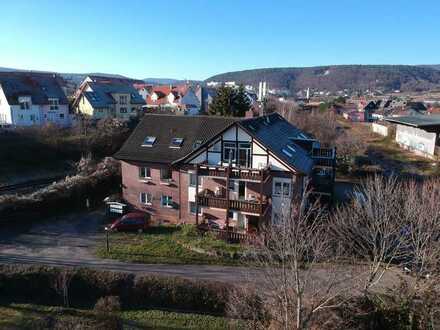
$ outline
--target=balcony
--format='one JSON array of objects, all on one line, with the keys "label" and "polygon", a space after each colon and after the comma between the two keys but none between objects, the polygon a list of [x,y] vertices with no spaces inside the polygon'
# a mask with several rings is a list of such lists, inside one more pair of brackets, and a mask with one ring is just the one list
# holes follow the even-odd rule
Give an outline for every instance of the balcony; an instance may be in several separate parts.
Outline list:
[{"label": "balcony", "polygon": [[263,214],[267,206],[266,202],[253,201],[239,200],[229,200],[225,198],[221,197],[209,196],[198,196],[198,202],[199,206],[233,210],[235,211],[239,211],[256,214]]},{"label": "balcony", "polygon": [[232,168],[222,166],[208,165],[198,165],[198,176],[207,176],[225,178],[227,177],[229,172],[229,178],[237,180],[262,181],[266,179],[269,174],[269,169],[263,169],[239,168],[231,167]]},{"label": "balcony", "polygon": [[334,159],[335,157],[335,149],[333,148],[315,148],[313,149],[312,150],[312,157],[315,158],[319,158]]}]

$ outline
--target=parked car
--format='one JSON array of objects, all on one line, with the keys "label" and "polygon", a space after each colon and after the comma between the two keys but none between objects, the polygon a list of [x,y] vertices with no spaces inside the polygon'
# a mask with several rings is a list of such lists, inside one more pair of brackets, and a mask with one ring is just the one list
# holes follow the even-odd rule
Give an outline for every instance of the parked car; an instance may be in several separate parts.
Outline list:
[{"label": "parked car", "polygon": [[111,225],[108,226],[104,229],[111,231],[132,231],[143,232],[148,228],[149,224],[149,218],[147,214],[139,212],[131,212],[114,221]]}]

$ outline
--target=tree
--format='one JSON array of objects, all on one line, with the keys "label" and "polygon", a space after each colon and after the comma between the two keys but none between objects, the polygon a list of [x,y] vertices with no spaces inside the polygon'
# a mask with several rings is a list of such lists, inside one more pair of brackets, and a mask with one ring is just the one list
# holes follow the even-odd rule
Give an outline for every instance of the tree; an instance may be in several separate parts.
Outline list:
[{"label": "tree", "polygon": [[301,199],[292,202],[292,208],[283,208],[277,224],[271,225],[264,229],[262,234],[265,244],[256,252],[254,257],[258,266],[259,278],[250,277],[254,282],[254,289],[249,291],[248,297],[243,298],[243,291],[239,290],[238,298],[231,303],[231,316],[236,317],[243,313],[252,319],[252,327],[257,328],[267,328],[267,317],[254,307],[264,305],[269,315],[271,328],[278,329],[308,329],[317,324],[321,313],[337,307],[351,295],[356,284],[355,276],[352,267],[339,267],[336,262],[338,254],[328,233],[327,215],[317,202],[310,204],[307,192]]},{"label": "tree", "polygon": [[230,88],[232,87],[223,86],[218,89],[217,93],[209,107],[209,114],[230,117],[228,116],[240,117],[244,117],[246,112],[251,108],[251,101],[247,95],[242,84],[238,89]]},{"label": "tree", "polygon": [[238,89],[239,90],[234,90],[233,94],[232,95],[232,115],[236,117],[244,117],[246,113],[251,107],[251,101],[247,94],[243,85],[241,84]]},{"label": "tree", "polygon": [[362,183],[361,188],[355,192],[354,198],[350,204],[338,208],[332,218],[331,230],[335,235],[335,240],[339,240],[343,251],[350,257],[360,260],[364,259],[367,263],[368,270],[363,285],[364,294],[368,294],[371,288],[378,284],[392,265],[403,259],[405,239],[402,235],[404,214],[402,206],[403,198],[401,188],[396,179],[392,177],[387,179],[377,176]]},{"label": "tree", "polygon": [[223,86],[218,89],[216,94],[213,99],[211,104],[209,106],[209,114],[213,115],[226,116],[230,116],[231,112],[231,104],[233,89],[229,87],[225,86]]}]

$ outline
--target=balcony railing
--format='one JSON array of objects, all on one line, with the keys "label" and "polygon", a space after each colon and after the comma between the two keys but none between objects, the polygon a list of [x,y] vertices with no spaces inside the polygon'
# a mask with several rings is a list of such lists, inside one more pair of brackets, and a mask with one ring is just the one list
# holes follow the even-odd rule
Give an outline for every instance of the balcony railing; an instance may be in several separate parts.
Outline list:
[{"label": "balcony railing", "polygon": [[328,167],[334,167],[335,165],[335,159],[327,158],[316,158],[315,161],[315,166]]},{"label": "balcony railing", "polygon": [[225,198],[210,196],[198,196],[198,205],[205,207],[209,207],[223,209],[227,209],[257,214],[263,214],[268,204],[264,202],[253,201],[237,200],[229,200],[229,201]]},{"label": "balcony railing", "polygon": [[312,157],[315,158],[327,158],[331,159],[335,158],[335,149],[333,148],[313,148],[312,151]]},{"label": "balcony railing", "polygon": [[268,169],[261,169],[241,168],[237,168],[233,167],[229,168],[228,167],[211,165],[198,165],[198,174],[201,176],[207,176],[227,178],[229,171],[229,177],[232,179],[237,179],[257,181],[263,181],[268,177],[269,173]]}]

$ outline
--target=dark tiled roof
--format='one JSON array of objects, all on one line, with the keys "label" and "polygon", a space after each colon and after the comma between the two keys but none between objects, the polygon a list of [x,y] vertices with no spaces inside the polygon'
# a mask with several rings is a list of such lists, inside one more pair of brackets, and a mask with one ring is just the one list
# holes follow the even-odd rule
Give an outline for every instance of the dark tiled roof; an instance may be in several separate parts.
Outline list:
[{"label": "dark tiled roof", "polygon": [[88,100],[94,108],[100,108],[107,107],[115,103],[115,101],[111,95],[113,93],[130,94],[131,104],[145,104],[145,102],[141,96],[138,92],[133,86],[129,84],[115,83],[106,83],[90,82],[89,85],[93,92],[84,92],[84,95]]},{"label": "dark tiled roof", "polygon": [[[171,163],[185,157],[193,151],[193,146],[196,141],[206,142],[234,123],[238,119],[203,116],[190,116],[162,115],[146,114],[128,139],[119,151],[115,154],[115,158],[125,160],[166,163]],[[156,141],[152,147],[141,147],[142,143],[147,136],[152,136],[156,137]],[[170,143],[172,138],[184,138],[181,148],[170,148]]]},{"label": "dark tiled roof", "polygon": [[65,94],[60,85],[61,78],[53,74],[45,73],[21,72],[0,72],[0,84],[10,105],[14,105],[18,104],[18,97],[23,96],[30,96],[33,104],[42,105],[48,104],[48,98],[58,98],[60,104],[69,104]]},{"label": "dark tiled roof", "polygon": [[309,140],[313,138],[291,124],[278,114],[270,114],[272,115],[244,120],[239,123],[245,129],[267,148],[279,158],[294,168],[305,174],[309,174],[312,170],[314,163],[308,151],[295,142],[295,139],[303,140],[301,139]]},{"label": "dark tiled roof", "polygon": [[[236,122],[240,126],[267,148],[281,160],[300,172],[306,174],[311,172],[314,162],[310,155],[310,151],[303,146],[308,144],[300,142],[314,140],[311,136],[305,133],[289,123],[284,118],[277,114],[273,114],[268,116],[249,119],[225,117],[203,116],[186,116],[147,114],[136,128],[119,152],[115,153],[115,159],[164,163],[173,163],[191,154],[194,150],[193,145],[197,140],[203,144],[222,132]],[[172,138],[184,138],[182,148],[174,149],[169,147]],[[142,143],[147,136],[157,137],[153,147],[141,147]]]}]

